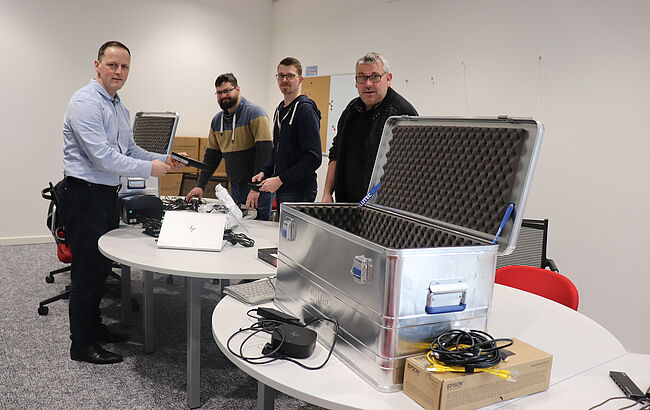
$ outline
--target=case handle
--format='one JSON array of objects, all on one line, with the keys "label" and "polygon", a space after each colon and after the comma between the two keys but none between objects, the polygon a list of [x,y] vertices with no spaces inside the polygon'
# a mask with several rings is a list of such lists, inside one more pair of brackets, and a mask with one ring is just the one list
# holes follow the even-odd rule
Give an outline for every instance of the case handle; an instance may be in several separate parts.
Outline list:
[{"label": "case handle", "polygon": [[456,279],[445,279],[432,281],[429,286],[425,310],[427,314],[437,314],[463,311],[466,307],[466,297],[468,286],[466,282],[462,279],[454,278]]}]

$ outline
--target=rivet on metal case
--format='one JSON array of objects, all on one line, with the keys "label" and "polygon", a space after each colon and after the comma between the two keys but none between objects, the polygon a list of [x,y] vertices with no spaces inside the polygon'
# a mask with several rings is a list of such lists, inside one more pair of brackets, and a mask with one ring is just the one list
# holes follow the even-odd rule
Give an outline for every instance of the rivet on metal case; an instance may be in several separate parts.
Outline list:
[{"label": "rivet on metal case", "polygon": [[288,242],[294,241],[296,237],[296,225],[294,219],[288,218],[283,221],[282,226],[281,235],[284,240]]},{"label": "rivet on metal case", "polygon": [[445,279],[432,281],[429,286],[425,311],[429,314],[436,314],[463,311],[466,307],[466,295],[468,287],[467,282],[462,279],[454,278],[456,279]]},{"label": "rivet on metal case", "polygon": [[350,271],[352,275],[355,282],[360,284],[364,284],[370,280],[372,276],[372,259],[366,257],[362,255],[358,255],[360,256],[355,256],[352,267]]}]

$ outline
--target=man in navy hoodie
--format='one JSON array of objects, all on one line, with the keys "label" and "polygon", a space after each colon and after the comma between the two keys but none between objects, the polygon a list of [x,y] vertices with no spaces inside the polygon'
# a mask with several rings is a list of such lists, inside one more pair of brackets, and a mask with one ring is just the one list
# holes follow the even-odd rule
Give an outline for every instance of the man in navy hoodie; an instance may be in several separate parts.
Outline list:
[{"label": "man in navy hoodie", "polygon": [[260,191],[265,192],[275,192],[278,204],[285,202],[314,202],[317,192],[317,182],[316,171],[321,164],[322,158],[320,134],[320,113],[314,101],[304,95],[300,95],[302,78],[302,65],[296,58],[286,57],[278,64],[276,76],[280,91],[284,94],[284,99],[278,106],[273,117],[273,140],[274,146],[272,159],[263,170],[252,178],[252,182],[261,182]]}]

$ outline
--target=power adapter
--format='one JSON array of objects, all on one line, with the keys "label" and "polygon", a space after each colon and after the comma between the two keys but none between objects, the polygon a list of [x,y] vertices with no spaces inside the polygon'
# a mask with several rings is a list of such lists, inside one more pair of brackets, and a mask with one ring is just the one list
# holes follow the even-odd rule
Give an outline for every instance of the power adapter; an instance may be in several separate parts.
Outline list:
[{"label": "power adapter", "polygon": [[626,397],[633,400],[640,400],[645,398],[646,396],[638,387],[627,375],[626,373],[617,371],[610,371],[609,374],[610,376],[619,387]]},{"label": "power adapter", "polygon": [[307,358],[314,352],[317,336],[316,332],[308,328],[286,323],[282,323],[272,332],[271,342],[266,344],[261,352],[266,355],[278,349],[273,356],[278,357]]},{"label": "power adapter", "polygon": [[271,308],[258,307],[256,310],[257,314],[262,317],[269,320],[273,320],[284,323],[298,325],[299,323],[299,319],[283,312],[275,309]]}]

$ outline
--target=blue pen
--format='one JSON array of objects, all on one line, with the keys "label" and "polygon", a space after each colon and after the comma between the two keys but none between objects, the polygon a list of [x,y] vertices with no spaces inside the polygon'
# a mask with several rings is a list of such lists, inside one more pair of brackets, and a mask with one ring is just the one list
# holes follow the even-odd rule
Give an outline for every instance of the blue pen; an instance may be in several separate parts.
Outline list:
[{"label": "blue pen", "polygon": [[498,239],[502,232],[507,222],[510,218],[513,212],[515,207],[515,203],[514,202],[510,202],[505,212],[502,220],[495,236],[492,242],[492,244],[496,244]]},{"label": "blue pen", "polygon": [[381,185],[381,183],[377,183],[368,193],[358,204],[359,208],[365,205],[376,193],[379,189]]}]

